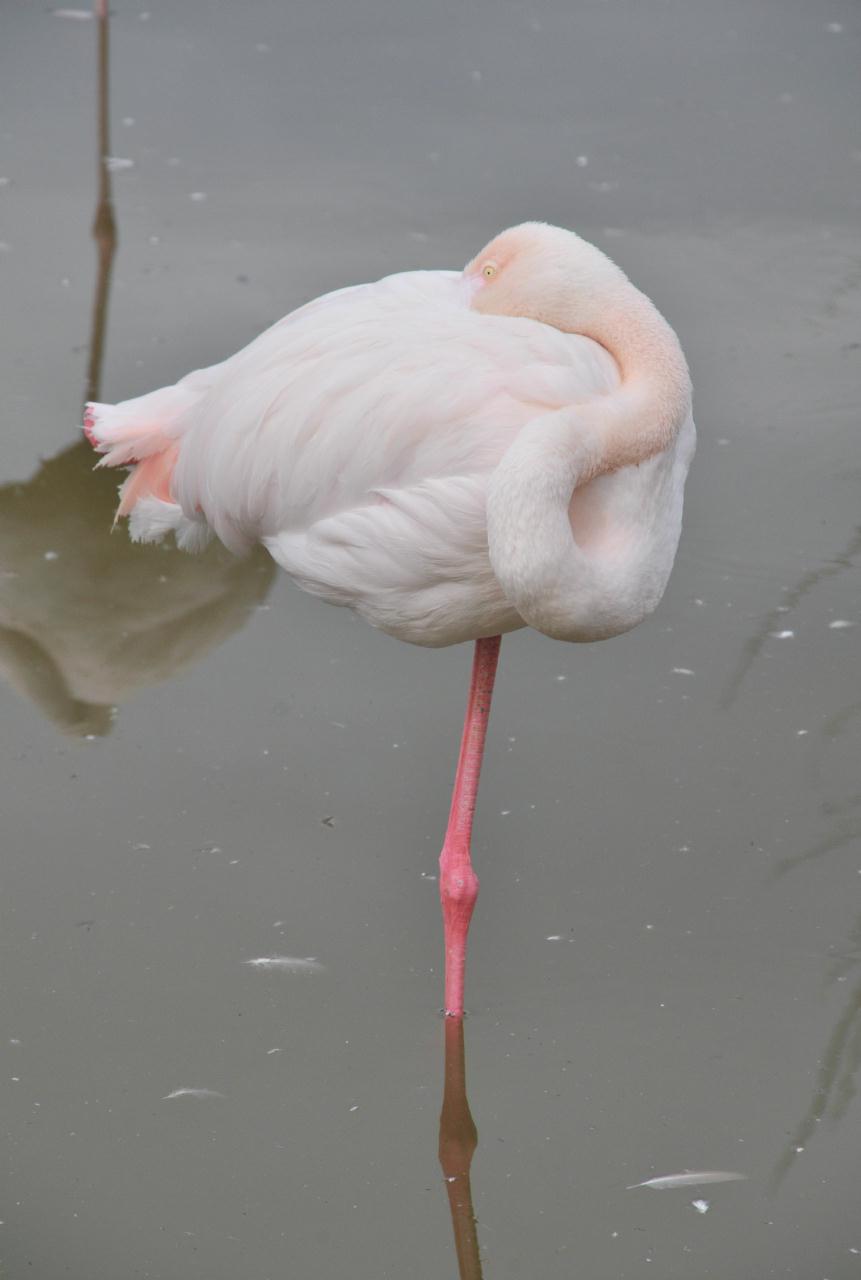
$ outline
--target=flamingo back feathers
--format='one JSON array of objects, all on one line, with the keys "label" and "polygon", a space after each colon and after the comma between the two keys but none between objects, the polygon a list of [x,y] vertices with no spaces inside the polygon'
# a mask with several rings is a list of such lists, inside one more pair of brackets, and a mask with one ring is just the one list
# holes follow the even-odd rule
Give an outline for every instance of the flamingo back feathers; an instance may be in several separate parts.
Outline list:
[{"label": "flamingo back feathers", "polygon": [[[84,429],[108,466],[135,466],[123,489],[119,514],[129,514],[131,537],[150,542],[173,530],[180,546],[193,551],[213,534],[237,553],[260,541],[301,586],[333,603],[348,605],[386,632],[419,644],[440,645],[521,627],[523,619],[501,586],[488,557],[486,504],[490,479],[527,424],[540,435],[557,412],[616,391],[620,370],[607,350],[585,337],[522,317],[477,314],[464,301],[461,276],[452,272],[412,272],[328,294],[284,318],[224,363],[195,373],[174,386],[117,406],[90,405]],[[598,482],[609,518],[624,514],[626,488],[637,487],[634,468]],[[586,508],[579,530],[600,560],[606,535],[594,511]]]}]

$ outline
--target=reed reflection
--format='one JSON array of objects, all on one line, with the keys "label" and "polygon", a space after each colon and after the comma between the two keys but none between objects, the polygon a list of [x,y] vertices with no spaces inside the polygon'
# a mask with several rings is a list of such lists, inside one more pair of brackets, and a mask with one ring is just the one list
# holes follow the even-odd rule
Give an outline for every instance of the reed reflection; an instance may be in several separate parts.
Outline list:
[{"label": "reed reflection", "polygon": [[[822,1121],[829,1120],[837,1124],[843,1119],[857,1091],[857,1076],[861,1062],[861,981],[851,992],[824,1050],[816,1076],[816,1084],[810,1104],[793,1132],[775,1167],[772,1177],[772,1189],[777,1190],[792,1167],[814,1136]],[[861,920],[854,929],[856,951],[861,938]]]},{"label": "reed reflection", "polygon": [[[791,1135],[772,1173],[772,1189],[777,1190],[796,1161],[816,1135],[823,1122],[839,1123],[846,1115],[858,1089],[857,1079],[861,1063],[861,981],[856,981],[843,1005],[840,1015],[818,1061],[815,1086],[810,1103]],[[861,835],[861,824],[845,820],[843,814],[857,807],[860,797],[854,795],[846,801],[823,806],[823,810],[839,815],[837,829],[827,834],[812,848],[792,858],[783,859],[776,869],[775,879],[795,871],[809,863],[852,843]],[[835,961],[828,976],[829,983],[848,982],[850,974],[861,971],[861,917],[856,922],[847,944]]]},{"label": "reed reflection", "polygon": [[[839,1123],[845,1117],[858,1089],[857,1079],[861,1064],[861,982],[857,978],[861,965],[861,921],[860,917],[856,922],[847,942],[836,957],[828,977],[828,983],[848,983],[851,975],[856,977],[818,1061],[815,1085],[811,1099],[776,1163],[772,1176],[772,1190],[777,1190],[824,1123]],[[861,835],[861,822],[858,815],[861,796],[854,788],[849,794],[822,801],[818,807],[825,831],[810,847],[778,861],[771,876],[775,882],[820,862],[824,858],[856,843]],[[824,767],[830,748],[848,733],[861,710],[861,703],[855,701],[825,718],[811,741],[811,756],[815,760],[817,780]],[[794,603],[824,576],[833,576],[850,566],[861,547],[861,530],[856,529],[842,554],[824,568],[814,582],[811,574],[805,575],[795,589]]]},{"label": "reed reflection", "polygon": [[450,1208],[460,1280],[482,1280],[482,1268],[472,1196],[470,1172],[471,1164],[478,1142],[477,1130],[470,1111],[466,1088],[464,1027],[462,1018],[447,1018],[444,1023],[445,1039],[445,1067],[443,1100],[439,1128],[439,1161],[443,1172]]},{"label": "reed reflection", "polygon": [[[777,1190],[799,1157],[814,1138],[823,1122],[839,1123],[846,1115],[858,1089],[857,1079],[861,1063],[861,981],[856,981],[843,1005],[840,1015],[819,1059],[814,1092],[806,1110],[791,1135],[775,1167],[772,1177],[772,1189]],[[861,833],[861,825],[850,816],[861,802],[861,797],[853,795],[844,800],[828,802],[819,808],[825,817],[837,817],[836,826],[811,848],[796,856],[783,859],[777,867],[773,878],[778,879],[856,841]],[[829,983],[848,982],[850,974],[861,971],[861,917],[856,922],[846,945],[836,959],[828,976]]]},{"label": "reed reflection", "polygon": [[[244,625],[250,612],[266,596],[276,568],[262,550],[240,562],[216,546],[196,558],[169,547],[139,546],[110,533],[116,498],[116,477],[93,471],[92,449],[83,440],[43,464],[29,481],[0,486],[0,674],[62,730],[76,735],[108,733],[116,705],[138,689],[166,680],[198,659]],[[96,0],[98,69],[97,82],[97,200],[92,232],[97,248],[97,273],[92,312],[85,399],[99,399],[112,268],[117,242],[108,156],[109,17],[106,4]]]},{"label": "reed reflection", "polygon": [[[824,1122],[839,1123],[845,1117],[858,1089],[857,1079],[861,1063],[861,981],[856,981],[844,1003],[833,1030],[818,1061],[814,1091],[806,1110],[796,1126],[774,1168],[771,1182],[772,1190],[776,1191]],[[777,880],[855,842],[861,834],[861,823],[851,817],[861,802],[861,797],[853,795],[844,800],[827,802],[820,806],[822,816],[837,819],[832,828],[812,847],[797,855],[782,859],[774,870],[773,879]],[[836,959],[828,976],[829,983],[844,983],[861,969],[861,917],[856,922],[848,941]]]},{"label": "reed reflection", "polygon": [[756,662],[772,633],[783,626],[787,615],[799,605],[810,592],[822,582],[840,575],[854,568],[856,558],[861,552],[861,526],[856,526],[851,532],[843,549],[826,562],[803,573],[792,587],[784,589],[781,603],[773,607],[763,618],[752,636],[745,642],[741,656],[721,698],[720,707],[727,710],[735,701],[746,677]]}]

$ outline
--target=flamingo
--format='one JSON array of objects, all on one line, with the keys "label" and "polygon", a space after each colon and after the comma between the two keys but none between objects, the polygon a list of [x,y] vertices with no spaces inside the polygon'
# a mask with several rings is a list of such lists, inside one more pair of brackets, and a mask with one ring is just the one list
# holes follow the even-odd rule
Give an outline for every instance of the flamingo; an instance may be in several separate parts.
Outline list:
[{"label": "flamingo", "polygon": [[526,625],[561,641],[592,642],[627,632],[654,610],[665,590],[680,536],[684,485],[695,442],[688,368],[676,334],[654,305],[603,252],[571,231],[542,223],[525,223],[498,234],[462,271],[412,271],[329,293],[295,310],[224,362],[190,373],[176,384],[115,405],[88,403],[83,427],[103,466],[132,468],[121,488],[117,516],[128,516],[132,539],[154,542],[172,530],[180,547],[199,551],[214,535],[236,553],[261,542],[297,584],[330,603],[349,606],[374,626],[404,641],[430,647],[473,641],[475,659],[439,872],[445,946],[445,1013],[462,1017],[468,931],[478,892],[470,841],[501,636]]}]

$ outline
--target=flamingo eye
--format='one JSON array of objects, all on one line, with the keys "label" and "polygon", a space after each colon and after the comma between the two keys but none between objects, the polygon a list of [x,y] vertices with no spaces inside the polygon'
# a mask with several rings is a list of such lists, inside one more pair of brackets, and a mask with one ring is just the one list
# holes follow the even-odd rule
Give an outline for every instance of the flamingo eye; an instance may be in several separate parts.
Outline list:
[{"label": "flamingo eye", "polygon": [[499,269],[496,263],[492,262],[487,262],[482,269],[482,274],[485,279],[491,279],[497,275]]}]

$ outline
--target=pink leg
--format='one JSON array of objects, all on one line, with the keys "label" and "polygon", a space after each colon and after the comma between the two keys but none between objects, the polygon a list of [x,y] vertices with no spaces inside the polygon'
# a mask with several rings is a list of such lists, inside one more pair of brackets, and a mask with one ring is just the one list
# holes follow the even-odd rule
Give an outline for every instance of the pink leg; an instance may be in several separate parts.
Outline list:
[{"label": "pink leg", "polygon": [[467,934],[478,892],[478,879],[472,867],[470,855],[470,841],[488,721],[501,640],[500,635],[476,641],[469,696],[447,830],[440,858],[440,892],[444,923],[445,951],[445,1014],[451,1017],[462,1017]]}]

